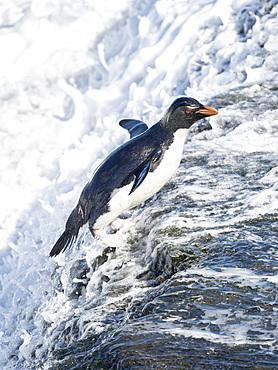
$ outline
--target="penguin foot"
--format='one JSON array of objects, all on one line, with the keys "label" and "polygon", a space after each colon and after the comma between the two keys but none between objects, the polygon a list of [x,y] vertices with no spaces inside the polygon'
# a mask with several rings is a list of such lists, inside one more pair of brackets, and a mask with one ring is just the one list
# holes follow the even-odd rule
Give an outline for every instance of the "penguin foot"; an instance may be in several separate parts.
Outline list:
[{"label": "penguin foot", "polygon": [[117,218],[110,223],[111,227],[115,230],[120,230],[126,227],[130,227],[133,224],[137,223],[139,219],[139,217],[131,217],[133,218],[123,219]]},{"label": "penguin foot", "polygon": [[104,244],[112,248],[120,247],[123,243],[123,241],[121,237],[115,234],[108,234],[104,231],[100,229],[94,229],[93,232],[94,236]]}]

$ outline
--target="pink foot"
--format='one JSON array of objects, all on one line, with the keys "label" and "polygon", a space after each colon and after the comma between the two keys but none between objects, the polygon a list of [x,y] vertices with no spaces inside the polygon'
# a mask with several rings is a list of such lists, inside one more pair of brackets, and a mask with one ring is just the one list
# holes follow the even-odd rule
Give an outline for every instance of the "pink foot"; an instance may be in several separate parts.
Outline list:
[{"label": "pink foot", "polygon": [[115,230],[120,230],[127,226],[131,226],[131,225],[136,223],[139,219],[139,217],[131,217],[133,218],[123,219],[117,218],[113,221],[110,223],[111,227]]},{"label": "pink foot", "polygon": [[94,229],[93,232],[93,233],[95,237],[106,245],[113,248],[118,247],[123,244],[123,241],[118,235],[114,234],[106,234],[106,232],[102,230],[98,229]]}]

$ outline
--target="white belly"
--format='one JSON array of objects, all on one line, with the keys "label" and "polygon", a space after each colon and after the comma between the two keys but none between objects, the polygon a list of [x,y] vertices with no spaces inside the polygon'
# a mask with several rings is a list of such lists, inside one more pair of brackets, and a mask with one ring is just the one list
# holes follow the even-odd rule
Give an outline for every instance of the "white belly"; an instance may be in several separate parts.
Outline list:
[{"label": "white belly", "polygon": [[110,223],[123,212],[130,209],[143,202],[159,191],[172,176],[176,171],[180,163],[183,151],[184,143],[188,129],[180,129],[175,133],[173,142],[165,153],[158,167],[153,172],[149,172],[146,177],[137,189],[131,194],[129,194],[132,188],[134,181],[120,189],[115,189],[111,196],[109,203],[109,212],[99,217],[94,226],[95,229],[102,228]]},{"label": "white belly", "polygon": [[184,144],[186,136],[188,129],[180,129],[174,134],[174,138],[173,142],[166,152],[165,152],[162,160],[158,167],[153,172],[149,172],[145,179],[143,181],[141,185],[131,194],[132,200],[130,208],[134,207],[139,204],[146,200],[156,193],[166,184],[176,171],[180,163],[182,156]]},{"label": "white belly", "polygon": [[131,183],[119,189],[115,189],[111,195],[111,197],[109,203],[109,212],[108,212],[104,214],[99,217],[94,225],[95,230],[96,229],[100,229],[109,224],[122,213],[127,210],[131,208],[132,198],[129,194],[132,188],[134,181],[131,182]]}]

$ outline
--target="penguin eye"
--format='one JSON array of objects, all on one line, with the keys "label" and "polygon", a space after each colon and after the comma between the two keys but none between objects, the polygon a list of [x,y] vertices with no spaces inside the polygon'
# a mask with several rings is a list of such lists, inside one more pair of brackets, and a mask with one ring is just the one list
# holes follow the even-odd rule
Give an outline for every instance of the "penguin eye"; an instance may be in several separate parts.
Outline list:
[{"label": "penguin eye", "polygon": [[190,112],[190,110],[186,110],[186,113],[189,114]]}]

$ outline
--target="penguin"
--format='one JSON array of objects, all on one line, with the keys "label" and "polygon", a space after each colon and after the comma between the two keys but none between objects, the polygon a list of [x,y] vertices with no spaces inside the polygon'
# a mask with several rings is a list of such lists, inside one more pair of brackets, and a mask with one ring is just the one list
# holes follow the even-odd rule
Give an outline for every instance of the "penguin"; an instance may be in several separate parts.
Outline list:
[{"label": "penguin", "polygon": [[185,141],[188,130],[198,120],[218,114],[217,110],[211,107],[203,105],[193,98],[185,97],[178,97],[170,106],[162,118],[149,128],[144,122],[133,119],[124,119],[119,122],[120,126],[128,130],[130,139],[112,151],[96,169],[93,174],[91,179],[85,186],[81,193],[78,203],[69,216],[66,223],[64,231],[55,244],[50,252],[52,258],[72,245],[77,236],[80,228],[87,223],[93,236],[97,236],[98,230],[113,222],[123,212],[133,208],[148,199],[162,188],[177,170],[181,160]]}]

